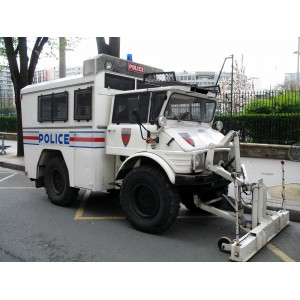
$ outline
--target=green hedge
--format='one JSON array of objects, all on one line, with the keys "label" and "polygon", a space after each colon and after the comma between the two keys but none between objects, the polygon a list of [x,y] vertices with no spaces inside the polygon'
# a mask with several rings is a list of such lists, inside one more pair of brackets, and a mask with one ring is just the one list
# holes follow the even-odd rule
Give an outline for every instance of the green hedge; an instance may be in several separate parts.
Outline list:
[{"label": "green hedge", "polygon": [[17,121],[16,117],[0,117],[0,132],[17,132]]},{"label": "green hedge", "polygon": [[262,98],[264,99],[259,99],[255,98],[251,100],[251,102],[244,106],[244,112],[247,114],[264,114],[287,113],[300,113],[300,95],[299,91],[290,91],[282,92],[276,95],[274,92],[271,92],[268,99]]},{"label": "green hedge", "polygon": [[275,144],[288,144],[294,141],[299,141],[300,135],[300,113],[295,113],[293,114],[254,114],[226,116],[222,115],[216,116],[215,120],[220,120],[224,123],[223,133],[226,133],[230,130],[240,130],[241,141],[247,142],[251,142]]}]

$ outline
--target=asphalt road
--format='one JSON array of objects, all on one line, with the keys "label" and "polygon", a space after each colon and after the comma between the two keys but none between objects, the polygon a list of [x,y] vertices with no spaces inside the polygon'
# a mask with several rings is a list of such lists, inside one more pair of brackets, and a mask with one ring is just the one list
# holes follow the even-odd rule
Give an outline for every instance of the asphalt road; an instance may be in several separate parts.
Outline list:
[{"label": "asphalt road", "polygon": [[[160,236],[147,234],[134,230],[124,218],[117,198],[111,199],[104,193],[95,193],[89,194],[82,190],[74,206],[67,208],[59,207],[51,204],[47,197],[44,189],[35,189],[34,184],[21,172],[0,168],[0,262],[66,262],[201,262],[229,262],[229,254],[220,251],[217,246],[218,239],[222,236],[234,237],[235,227],[231,222],[208,214],[196,215],[191,213],[182,207],[180,215],[174,225]],[[288,226],[265,247],[249,261],[258,262],[300,261],[300,254],[299,250],[300,242],[300,223],[291,222]]]}]

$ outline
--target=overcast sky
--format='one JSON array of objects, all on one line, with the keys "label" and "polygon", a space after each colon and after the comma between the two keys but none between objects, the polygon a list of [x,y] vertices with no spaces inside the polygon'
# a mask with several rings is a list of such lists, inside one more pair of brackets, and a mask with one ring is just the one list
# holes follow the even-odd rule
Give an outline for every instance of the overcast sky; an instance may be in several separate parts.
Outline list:
[{"label": "overcast sky", "polygon": [[[219,72],[221,68],[225,58],[233,54],[235,59],[240,63],[242,55],[244,56],[244,64],[246,68],[246,75],[250,77],[257,77],[261,79],[263,88],[268,88],[284,81],[284,73],[297,71],[297,55],[292,53],[298,49],[298,37],[274,37],[270,38],[260,37],[233,37],[229,38],[219,37],[217,38],[197,36],[193,37],[143,37],[137,36],[135,37],[121,37],[121,58],[126,59],[127,52],[133,55],[133,61],[161,68],[166,71],[173,71],[180,72],[184,70],[189,71],[212,71]],[[67,53],[67,65],[72,66],[81,66],[83,61],[88,58],[97,55],[96,38],[85,38],[75,50]],[[57,64],[57,61],[41,59],[38,68],[46,67]],[[224,71],[231,72],[231,60],[228,59],[225,64]]]},{"label": "overcast sky", "polygon": [[[299,0],[248,0],[216,0],[212,1],[188,0],[181,1],[159,0],[152,0],[148,2],[137,0],[115,0],[105,1],[85,0],[83,5],[71,4],[67,1],[52,0],[50,5],[44,8],[39,0],[17,1],[19,5],[17,11],[15,1],[2,4],[8,7],[6,11],[14,11],[13,19],[9,13],[2,14],[0,22],[4,24],[0,29],[1,34],[5,36],[33,36],[44,35],[52,37],[59,36],[79,36],[83,37],[106,36],[121,36],[121,57],[126,58],[126,53],[132,53],[133,61],[161,68],[167,71],[220,71],[224,58],[232,54],[240,62],[242,54],[246,68],[246,76],[261,78],[263,88],[268,88],[284,81],[284,72],[297,72],[297,55],[292,53],[298,50],[298,37],[300,37]],[[74,52],[67,55],[67,62],[68,66],[82,65],[83,60],[97,54],[95,38],[87,38]],[[41,60],[37,68],[48,66],[49,62]],[[224,70],[230,72],[230,61],[227,60]]]}]

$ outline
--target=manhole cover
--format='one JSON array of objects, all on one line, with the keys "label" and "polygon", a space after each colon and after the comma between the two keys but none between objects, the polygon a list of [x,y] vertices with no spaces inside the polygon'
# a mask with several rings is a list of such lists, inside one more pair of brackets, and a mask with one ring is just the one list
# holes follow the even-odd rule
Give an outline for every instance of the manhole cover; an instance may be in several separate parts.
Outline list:
[{"label": "manhole cover", "polygon": [[[285,199],[288,200],[296,200],[300,201],[300,185],[298,184],[286,184],[285,187]],[[268,187],[268,192],[271,197],[277,199],[282,199],[282,187],[283,186],[280,185],[276,186]]]}]

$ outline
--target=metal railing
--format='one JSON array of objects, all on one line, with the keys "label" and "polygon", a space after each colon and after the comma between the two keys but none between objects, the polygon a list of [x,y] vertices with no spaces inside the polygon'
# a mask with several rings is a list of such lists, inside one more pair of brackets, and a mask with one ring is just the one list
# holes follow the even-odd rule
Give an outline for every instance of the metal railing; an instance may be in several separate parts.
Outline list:
[{"label": "metal railing", "polygon": [[272,91],[261,91],[257,92],[251,91],[235,93],[231,97],[230,93],[219,95],[220,100],[218,101],[216,113],[216,119],[224,121],[224,134],[230,130],[240,130],[241,142],[251,142],[275,144],[289,144],[294,141],[298,141],[300,136],[300,91]]}]

